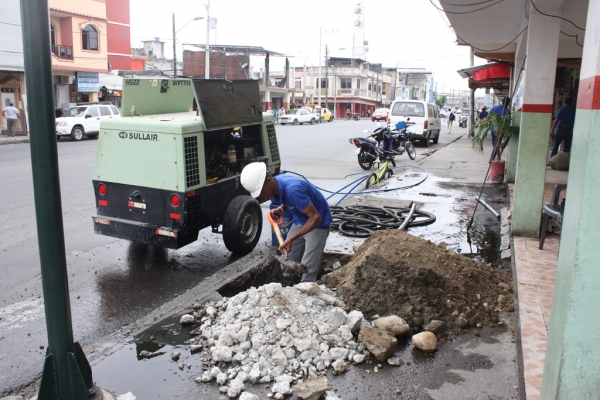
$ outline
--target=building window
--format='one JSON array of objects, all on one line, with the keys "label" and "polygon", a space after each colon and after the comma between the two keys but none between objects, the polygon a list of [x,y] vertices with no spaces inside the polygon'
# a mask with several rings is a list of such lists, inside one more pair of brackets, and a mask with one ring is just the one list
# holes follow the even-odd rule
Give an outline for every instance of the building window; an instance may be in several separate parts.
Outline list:
[{"label": "building window", "polygon": [[350,78],[341,78],[341,88],[344,89],[351,89],[352,87],[352,79]]},{"label": "building window", "polygon": [[127,30],[122,30],[122,35],[127,35]]},{"label": "building window", "polygon": [[321,82],[320,87],[323,88],[328,88],[328,78],[321,78]]},{"label": "building window", "polygon": [[360,79],[357,79],[356,82],[356,88],[359,89],[360,89],[361,85],[360,87]]},{"label": "building window", "polygon": [[302,81],[300,80],[295,80],[295,88],[298,89],[302,89]]},{"label": "building window", "polygon": [[82,45],[84,50],[98,51],[98,31],[92,25],[88,25],[82,29]]},{"label": "building window", "polygon": [[369,82],[368,85],[368,90],[371,91],[372,91],[372,83]]},{"label": "building window", "polygon": [[51,45],[53,50],[56,45],[56,42],[55,29],[54,25],[51,24]]}]

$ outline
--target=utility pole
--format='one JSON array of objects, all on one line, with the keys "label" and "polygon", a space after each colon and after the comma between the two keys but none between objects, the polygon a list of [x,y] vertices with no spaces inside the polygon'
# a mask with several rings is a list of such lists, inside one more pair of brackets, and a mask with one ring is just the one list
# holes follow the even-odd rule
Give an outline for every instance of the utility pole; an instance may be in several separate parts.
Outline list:
[{"label": "utility pole", "polygon": [[210,48],[209,43],[210,21],[210,0],[207,0],[206,8],[207,12],[206,38],[205,59],[205,79],[210,79]]},{"label": "utility pole", "polygon": [[325,68],[326,70],[326,94],[325,98],[326,108],[330,105],[328,105],[328,89],[329,85],[328,76],[328,71],[329,67],[328,60],[328,48],[326,44],[326,46]]},{"label": "utility pole", "polygon": [[335,71],[335,66],[332,67],[332,68],[334,83],[334,88],[333,86],[334,94],[334,109],[333,114],[334,112],[334,117],[337,118],[337,81]]},{"label": "utility pole", "polygon": [[[473,131],[475,122],[475,98],[474,94],[475,90],[472,88],[470,88],[470,98],[469,102],[470,114],[468,131],[468,135],[471,136],[473,135]],[[474,52],[473,47],[471,47],[470,52],[470,66],[473,67],[474,65]]]},{"label": "utility pole", "polygon": [[321,56],[322,36],[322,28],[320,28],[319,56],[318,73],[318,84],[316,85],[318,92],[318,106],[321,107],[321,90],[320,86],[321,82],[321,65],[322,61]]},{"label": "utility pole", "polygon": [[172,15],[173,31],[173,78],[175,79],[177,78],[176,53],[176,39],[175,20],[175,16],[174,11]]}]

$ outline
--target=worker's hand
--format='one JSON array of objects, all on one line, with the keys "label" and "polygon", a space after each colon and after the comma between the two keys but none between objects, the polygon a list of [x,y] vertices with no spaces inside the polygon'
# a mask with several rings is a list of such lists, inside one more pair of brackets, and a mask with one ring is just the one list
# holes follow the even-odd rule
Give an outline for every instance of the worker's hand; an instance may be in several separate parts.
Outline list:
[{"label": "worker's hand", "polygon": [[279,252],[283,253],[284,248],[286,250],[289,255],[290,251],[291,253],[292,241],[293,240],[287,239],[278,247]]},{"label": "worker's hand", "polygon": [[554,130],[551,130],[550,132],[550,136],[553,141],[555,139],[555,135]]},{"label": "worker's hand", "polygon": [[272,216],[274,220],[276,220],[282,217],[283,211],[282,205],[270,211],[271,215]]}]

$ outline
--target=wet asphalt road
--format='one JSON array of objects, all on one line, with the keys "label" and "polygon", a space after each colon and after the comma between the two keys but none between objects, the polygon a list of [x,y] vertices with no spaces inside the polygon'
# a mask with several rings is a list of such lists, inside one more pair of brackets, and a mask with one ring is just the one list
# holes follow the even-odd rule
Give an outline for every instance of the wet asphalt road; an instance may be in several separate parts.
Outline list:
[{"label": "wet asphalt road", "polygon": [[[224,247],[219,237],[208,230],[202,231],[198,241],[178,251],[158,249],[94,234],[91,220],[95,207],[91,178],[97,140],[77,142],[62,139],[58,144],[64,227],[74,336],[83,345],[108,334],[142,316],[195,285],[235,260]],[[29,144],[0,145],[0,161],[1,181],[0,204],[2,208],[0,240],[0,333],[0,396],[34,381],[40,374],[47,343],[36,232]],[[374,130],[376,124],[368,120],[354,121],[337,120],[332,123],[298,126],[277,126],[283,168],[299,172],[310,178],[338,179],[349,173],[362,171],[356,162],[355,147],[347,142],[350,137],[365,136],[364,129]],[[465,129],[454,127],[451,135],[443,131],[439,144],[427,148],[417,145],[418,161],[424,157],[424,153],[443,146],[465,133]],[[262,242],[270,241],[269,231],[263,226]],[[414,163],[404,155],[397,159],[398,164]]]}]

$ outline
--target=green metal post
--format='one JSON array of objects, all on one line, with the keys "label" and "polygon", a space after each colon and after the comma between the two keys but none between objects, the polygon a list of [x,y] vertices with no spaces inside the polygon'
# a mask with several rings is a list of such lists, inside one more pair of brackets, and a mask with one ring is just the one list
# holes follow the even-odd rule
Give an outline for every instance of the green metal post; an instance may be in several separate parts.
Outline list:
[{"label": "green metal post", "polygon": [[62,215],[53,97],[53,91],[48,0],[21,0],[21,9],[24,55],[31,140],[30,144],[36,217],[48,341],[48,345],[38,399],[88,399],[88,388],[92,387],[91,370],[79,345],[73,341]]}]

